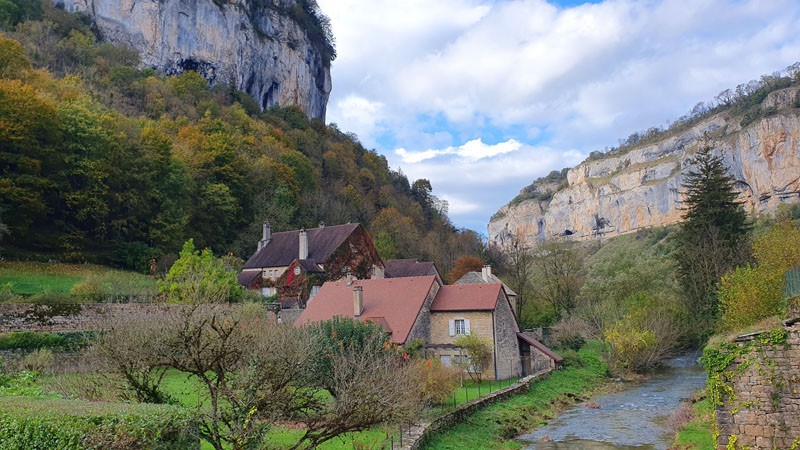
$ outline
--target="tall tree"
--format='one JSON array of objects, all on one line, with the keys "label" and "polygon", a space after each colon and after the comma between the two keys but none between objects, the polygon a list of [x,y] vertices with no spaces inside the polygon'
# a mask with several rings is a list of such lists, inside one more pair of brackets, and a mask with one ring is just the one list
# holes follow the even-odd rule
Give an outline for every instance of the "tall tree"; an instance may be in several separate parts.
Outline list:
[{"label": "tall tree", "polygon": [[701,339],[711,330],[719,315],[719,303],[715,287],[725,272],[746,262],[749,258],[749,226],[745,212],[733,186],[734,180],[727,172],[721,157],[712,154],[712,148],[707,144],[697,153],[696,168],[688,173],[684,182],[684,221],[678,234],[676,255],[679,278],[685,295],[690,320],[695,322],[693,329],[699,334],[694,338]]}]

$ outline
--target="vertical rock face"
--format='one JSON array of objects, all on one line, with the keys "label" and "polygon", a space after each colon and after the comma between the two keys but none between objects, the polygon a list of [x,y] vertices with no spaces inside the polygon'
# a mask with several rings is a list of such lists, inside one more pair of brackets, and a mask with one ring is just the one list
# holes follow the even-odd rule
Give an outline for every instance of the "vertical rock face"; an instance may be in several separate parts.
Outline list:
[{"label": "vertical rock face", "polygon": [[504,206],[493,216],[488,226],[490,241],[500,244],[513,235],[532,243],[557,236],[567,236],[574,239],[585,239],[629,233],[643,227],[668,225],[681,221],[682,184],[686,174],[693,168],[695,155],[706,135],[715,153],[722,156],[748,211],[757,214],[775,211],[780,203],[800,203],[800,110],[794,107],[800,88],[789,88],[771,93],[762,104],[766,116],[742,128],[741,117],[732,117],[725,112],[707,118],[687,130],[670,134],[658,142],[637,147],[618,155],[608,155],[596,160],[588,160],[569,170],[567,177],[568,186],[558,191],[547,201],[532,199]]},{"label": "vertical rock face", "polygon": [[324,119],[328,97],[331,90],[330,64],[303,28],[288,14],[297,5],[295,0],[53,0],[68,11],[85,13],[93,18],[103,39],[114,43],[127,45],[140,53],[142,64],[172,75],[188,70],[196,70],[212,83],[232,84],[238,89],[249,93],[263,109],[276,105],[287,106],[296,105],[310,117]]}]

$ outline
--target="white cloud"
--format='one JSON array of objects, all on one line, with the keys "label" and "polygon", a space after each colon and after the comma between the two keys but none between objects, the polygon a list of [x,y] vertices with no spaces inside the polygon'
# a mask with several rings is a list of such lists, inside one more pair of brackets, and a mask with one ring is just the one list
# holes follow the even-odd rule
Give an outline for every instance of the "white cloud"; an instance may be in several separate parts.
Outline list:
[{"label": "white cloud", "polygon": [[395,153],[399,155],[403,163],[417,163],[440,156],[447,155],[455,155],[464,159],[469,162],[475,162],[482,159],[516,151],[522,147],[522,144],[513,139],[493,145],[487,145],[479,138],[467,142],[461,146],[455,147],[448,147],[444,149],[438,150],[431,149],[422,151],[409,151],[403,148],[395,149]]},{"label": "white cloud", "polygon": [[331,17],[339,56],[333,65],[334,88],[328,118],[345,131],[355,131],[366,146],[377,148],[409,174],[430,179],[438,196],[452,199],[451,212],[454,220],[475,223],[488,220],[494,209],[512,198],[518,190],[537,176],[562,167],[576,155],[613,145],[632,132],[663,124],[686,113],[697,102],[711,100],[719,92],[784,67],[800,59],[800,4],[795,0],[610,0],[563,9],[541,0],[318,0],[323,11]]}]

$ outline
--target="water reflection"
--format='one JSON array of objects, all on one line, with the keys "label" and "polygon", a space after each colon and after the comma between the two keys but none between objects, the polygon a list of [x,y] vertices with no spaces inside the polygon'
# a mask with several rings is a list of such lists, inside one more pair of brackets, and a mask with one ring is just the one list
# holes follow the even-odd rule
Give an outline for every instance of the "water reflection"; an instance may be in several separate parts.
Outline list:
[{"label": "water reflection", "polygon": [[579,405],[565,412],[545,426],[539,428],[532,433],[520,436],[519,440],[524,444],[530,444],[526,450],[547,450],[552,449],[567,450],[580,449],[617,450],[632,449],[665,450],[669,447],[672,437],[660,422],[676,408],[682,399],[686,398],[704,386],[706,377],[703,369],[695,363],[697,355],[692,354],[671,360],[666,368],[636,387],[620,392],[597,397],[590,402]]}]

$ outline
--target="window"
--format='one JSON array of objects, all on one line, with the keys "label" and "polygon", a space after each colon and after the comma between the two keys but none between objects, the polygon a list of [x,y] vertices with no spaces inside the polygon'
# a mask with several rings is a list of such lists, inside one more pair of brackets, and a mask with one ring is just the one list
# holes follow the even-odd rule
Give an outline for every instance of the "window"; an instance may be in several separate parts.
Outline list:
[{"label": "window", "polygon": [[441,362],[443,366],[450,367],[451,365],[451,356],[449,355],[441,355],[440,358]]},{"label": "window", "polygon": [[449,336],[470,335],[470,321],[467,319],[456,319],[452,320],[449,320]]},{"label": "window", "polygon": [[466,331],[466,324],[464,319],[456,319],[455,322],[455,334],[458,335],[463,335],[467,334]]}]

